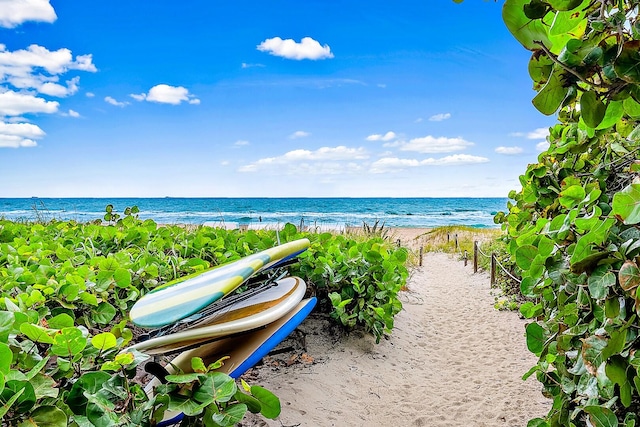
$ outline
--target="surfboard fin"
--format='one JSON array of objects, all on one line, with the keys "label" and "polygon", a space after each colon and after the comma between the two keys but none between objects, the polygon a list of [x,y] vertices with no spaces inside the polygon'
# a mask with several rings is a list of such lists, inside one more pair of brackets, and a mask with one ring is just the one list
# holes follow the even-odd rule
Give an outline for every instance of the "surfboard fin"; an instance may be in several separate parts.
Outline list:
[{"label": "surfboard fin", "polygon": [[166,377],[169,373],[163,366],[156,362],[150,361],[145,364],[144,368],[145,372],[146,372],[156,377],[163,384],[167,383]]}]

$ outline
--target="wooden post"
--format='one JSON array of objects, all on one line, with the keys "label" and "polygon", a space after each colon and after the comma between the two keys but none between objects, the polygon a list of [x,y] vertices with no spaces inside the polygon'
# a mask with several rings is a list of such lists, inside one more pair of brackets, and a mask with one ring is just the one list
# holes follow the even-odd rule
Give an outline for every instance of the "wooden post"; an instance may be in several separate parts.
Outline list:
[{"label": "wooden post", "polygon": [[458,238],[457,234],[454,235],[455,243],[455,250],[459,250],[458,242]]},{"label": "wooden post", "polygon": [[476,241],[474,241],[474,245],[473,246],[474,250],[473,259],[473,269],[474,273],[477,273],[478,267],[478,242]]},{"label": "wooden post", "polygon": [[464,265],[466,268],[468,260],[468,255],[466,250],[465,249],[463,257],[464,261]]},{"label": "wooden post", "polygon": [[447,242],[448,244],[450,240],[450,236],[448,232],[447,234]]},{"label": "wooden post", "polygon": [[491,256],[491,270],[490,274],[491,278],[490,281],[491,285],[494,285],[495,284],[496,264],[496,259],[494,253],[492,253]]},{"label": "wooden post", "polygon": [[423,248],[421,245],[419,253],[419,266],[421,267],[423,264]]}]

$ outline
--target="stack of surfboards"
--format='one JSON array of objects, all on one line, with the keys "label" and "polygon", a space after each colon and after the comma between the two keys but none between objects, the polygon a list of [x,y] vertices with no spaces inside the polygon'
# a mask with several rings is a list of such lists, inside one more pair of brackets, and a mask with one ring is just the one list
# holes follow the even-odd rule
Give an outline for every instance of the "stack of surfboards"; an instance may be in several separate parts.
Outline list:
[{"label": "stack of surfboards", "polygon": [[[228,264],[170,282],[151,291],[137,301],[130,311],[130,319],[136,326],[163,331],[162,335],[150,332],[153,337],[129,347],[151,355],[179,353],[166,368],[173,373],[176,368],[188,373],[191,369],[191,357],[201,357],[207,365],[224,356],[229,356],[220,370],[236,379],[258,362],[291,333],[307,316],[317,303],[315,297],[305,299],[306,285],[302,278],[290,276],[262,285],[246,294],[229,295],[254,275],[284,264],[306,250],[310,244],[309,239],[300,239],[262,251]],[[158,383],[155,379],[148,386],[148,390]]]}]

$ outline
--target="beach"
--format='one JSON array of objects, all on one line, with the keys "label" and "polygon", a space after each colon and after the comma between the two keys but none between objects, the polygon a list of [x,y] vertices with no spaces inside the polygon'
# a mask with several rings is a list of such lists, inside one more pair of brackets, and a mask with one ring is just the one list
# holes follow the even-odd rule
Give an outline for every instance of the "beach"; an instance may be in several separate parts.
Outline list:
[{"label": "beach", "polygon": [[[275,421],[252,416],[244,420],[243,426],[281,427],[286,426],[358,426],[381,425],[410,426],[525,426],[530,418],[545,416],[550,407],[550,401],[541,394],[540,384],[532,377],[523,382],[522,377],[536,362],[536,357],[527,350],[524,335],[525,322],[516,312],[498,311],[493,308],[496,291],[490,288],[488,274],[476,273],[453,254],[429,253],[424,256],[423,266],[414,268],[405,291],[400,294],[404,309],[397,315],[392,333],[377,345],[373,336],[357,330],[345,335],[323,315],[312,313],[294,333],[280,345],[282,353],[266,357],[263,363],[244,375],[250,384],[261,385],[274,392],[281,399],[282,413]],[[404,238],[415,241],[416,231],[405,230]]]}]

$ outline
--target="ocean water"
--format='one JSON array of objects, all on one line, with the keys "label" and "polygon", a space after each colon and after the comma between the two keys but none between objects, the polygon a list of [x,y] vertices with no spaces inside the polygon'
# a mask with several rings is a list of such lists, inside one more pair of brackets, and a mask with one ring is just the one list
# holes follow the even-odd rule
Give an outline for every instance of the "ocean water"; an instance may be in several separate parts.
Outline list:
[{"label": "ocean water", "polygon": [[111,203],[120,215],[126,207],[138,206],[140,219],[151,219],[161,224],[200,224],[222,226],[232,229],[242,225],[252,228],[277,227],[289,222],[294,224],[327,229],[340,229],[344,227],[383,224],[388,227],[433,227],[449,225],[463,225],[475,227],[496,227],[492,219],[496,213],[507,209],[507,199],[503,198],[109,198],[9,198],[0,200],[0,218],[15,220],[74,220],[82,222],[103,218],[106,206]]}]

